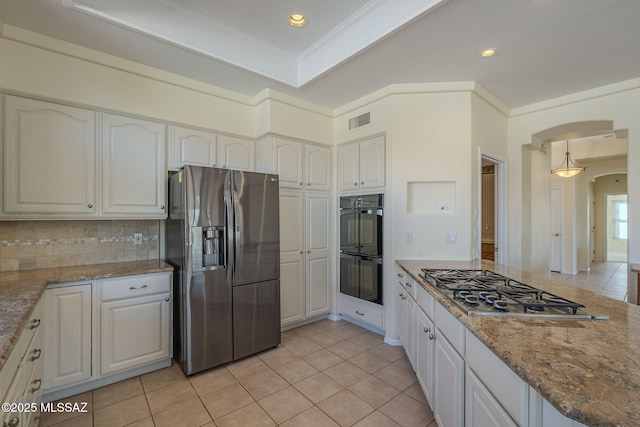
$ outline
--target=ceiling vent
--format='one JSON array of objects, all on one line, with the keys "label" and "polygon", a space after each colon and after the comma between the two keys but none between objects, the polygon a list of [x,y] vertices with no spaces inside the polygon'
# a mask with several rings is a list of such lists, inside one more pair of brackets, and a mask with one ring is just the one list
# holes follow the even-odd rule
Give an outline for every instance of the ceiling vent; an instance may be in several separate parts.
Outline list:
[{"label": "ceiling vent", "polygon": [[353,118],[349,119],[349,130],[352,130],[360,127],[366,125],[370,124],[370,112],[368,112]]}]

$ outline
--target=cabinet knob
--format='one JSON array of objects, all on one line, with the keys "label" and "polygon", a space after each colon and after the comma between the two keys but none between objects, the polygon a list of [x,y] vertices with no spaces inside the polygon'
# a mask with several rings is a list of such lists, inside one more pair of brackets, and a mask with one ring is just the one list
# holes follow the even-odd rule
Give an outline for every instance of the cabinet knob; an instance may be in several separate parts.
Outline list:
[{"label": "cabinet knob", "polygon": [[33,319],[31,325],[29,327],[30,329],[34,329],[38,327],[40,325],[41,321],[41,319]]},{"label": "cabinet knob", "polygon": [[359,184],[356,182],[355,181],[354,186],[357,186]]},{"label": "cabinet knob", "polygon": [[398,277],[402,278],[403,276],[403,274],[399,273],[397,273],[397,277]]},{"label": "cabinet knob", "polygon": [[436,338],[435,334],[429,334],[429,339],[431,340],[435,340]]},{"label": "cabinet knob", "polygon": [[[31,393],[33,393],[37,391],[41,388],[42,384],[42,380],[40,379],[35,379],[33,382],[34,386],[31,390]],[[37,387],[34,385],[37,384]]]},{"label": "cabinet knob", "polygon": [[300,251],[300,254],[304,254],[304,251]]},{"label": "cabinet knob", "polygon": [[165,300],[167,302],[171,301],[170,300],[170,297],[166,297]]},{"label": "cabinet knob", "polygon": [[17,417],[13,417],[7,422],[9,423],[2,423],[7,427],[17,427],[19,424],[19,418]]},{"label": "cabinet knob", "polygon": [[88,205],[88,209],[89,207],[91,209],[93,206],[92,202],[91,204],[90,202]]},{"label": "cabinet knob", "polygon": [[430,332],[430,328],[426,327],[425,326],[424,331],[425,333],[429,333]]},{"label": "cabinet knob", "polygon": [[361,181],[361,185],[364,185],[364,181]]},{"label": "cabinet knob", "polygon": [[307,254],[308,252],[310,255],[311,251],[312,250],[307,250]]},{"label": "cabinet knob", "polygon": [[301,186],[304,184],[301,182],[299,182],[299,185]]},{"label": "cabinet knob", "polygon": [[410,282],[406,282],[406,286],[410,288],[412,287],[412,284]]},{"label": "cabinet knob", "polygon": [[165,209],[165,205],[161,205],[160,209],[163,210]]}]

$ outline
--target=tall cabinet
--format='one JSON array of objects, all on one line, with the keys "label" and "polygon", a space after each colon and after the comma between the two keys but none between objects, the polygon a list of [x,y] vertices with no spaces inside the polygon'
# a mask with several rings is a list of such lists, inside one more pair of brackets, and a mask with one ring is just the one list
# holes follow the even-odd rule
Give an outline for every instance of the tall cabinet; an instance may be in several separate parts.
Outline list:
[{"label": "tall cabinet", "polygon": [[278,174],[280,182],[280,220],[281,238],[280,243],[281,255],[281,322],[283,326],[292,325],[303,320],[329,313],[332,293],[331,278],[332,265],[330,256],[332,212],[331,181],[331,148],[298,140],[268,134],[257,142],[257,171]]}]

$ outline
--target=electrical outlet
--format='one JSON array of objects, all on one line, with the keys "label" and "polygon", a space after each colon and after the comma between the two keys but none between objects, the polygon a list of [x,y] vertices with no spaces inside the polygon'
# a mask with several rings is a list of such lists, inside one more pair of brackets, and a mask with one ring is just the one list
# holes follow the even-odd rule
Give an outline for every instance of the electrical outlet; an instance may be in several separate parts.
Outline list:
[{"label": "electrical outlet", "polygon": [[445,244],[457,244],[457,232],[446,232],[445,235]]},{"label": "electrical outlet", "polygon": [[141,233],[134,233],[133,238],[134,244],[137,245],[141,245],[143,242],[143,234]]},{"label": "electrical outlet", "polygon": [[407,244],[412,244],[413,240],[413,233],[410,231],[406,231],[404,237],[404,243]]}]

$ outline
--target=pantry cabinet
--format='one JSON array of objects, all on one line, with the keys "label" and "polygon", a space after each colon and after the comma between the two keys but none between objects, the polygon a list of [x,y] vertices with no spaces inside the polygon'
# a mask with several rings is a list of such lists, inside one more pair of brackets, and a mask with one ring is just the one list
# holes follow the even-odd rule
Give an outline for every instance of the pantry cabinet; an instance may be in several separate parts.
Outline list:
[{"label": "pantry cabinet", "polygon": [[256,153],[255,142],[252,140],[236,137],[221,135],[219,138],[219,163],[220,167],[224,168],[251,171],[255,171],[255,159]]},{"label": "pantry cabinet", "polygon": [[279,174],[280,188],[287,188],[304,190],[331,191],[331,148],[291,139],[269,135],[257,142],[258,168],[259,172]]},{"label": "pantry cabinet", "polygon": [[5,132],[4,137],[3,180],[4,200],[3,215],[22,218],[29,214],[43,216],[55,214],[79,217],[94,215],[97,211],[96,194],[96,146],[95,129],[96,113],[87,110],[12,96],[5,96],[4,116]]},{"label": "pantry cabinet", "polygon": [[92,379],[92,283],[78,283],[47,289],[44,294],[45,308],[45,349],[46,353],[44,387],[47,390],[55,389]]},{"label": "pantry cabinet", "polygon": [[280,220],[281,240],[280,244],[281,274],[281,322],[283,326],[316,316],[328,313],[331,298],[330,285],[330,259],[329,261],[331,199],[329,194],[319,193],[306,193],[291,191],[281,191],[280,196]]},{"label": "pantry cabinet", "polygon": [[338,186],[340,191],[345,192],[381,189],[385,187],[385,140],[384,136],[377,136],[372,138],[350,143],[343,145],[338,148]]},{"label": "pantry cabinet", "polygon": [[165,201],[166,172],[165,167],[165,126],[161,124],[122,116],[103,114],[102,121],[102,210],[105,214],[166,218]]}]

